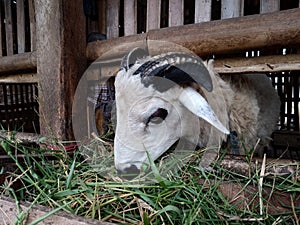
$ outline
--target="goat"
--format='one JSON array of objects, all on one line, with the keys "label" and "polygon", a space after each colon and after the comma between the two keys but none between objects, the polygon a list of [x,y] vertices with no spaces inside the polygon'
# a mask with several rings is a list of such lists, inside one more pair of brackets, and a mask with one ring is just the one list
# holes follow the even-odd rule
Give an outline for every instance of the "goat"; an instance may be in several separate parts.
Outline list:
[{"label": "goat", "polygon": [[235,131],[240,139],[244,142],[246,147],[253,147],[259,137],[263,138],[269,136],[274,128],[278,117],[280,104],[278,97],[268,77],[261,74],[248,74],[227,76],[222,78],[214,71],[213,61],[203,62],[198,56],[179,52],[171,52],[151,57],[141,49],[134,49],[124,58],[120,69],[116,76],[115,82],[116,106],[116,128],[114,142],[114,160],[116,169],[122,173],[138,172],[150,156],[152,160],[156,160],[175,143],[182,138],[201,147],[213,145],[219,145],[222,141],[226,141],[227,136],[231,131]]}]

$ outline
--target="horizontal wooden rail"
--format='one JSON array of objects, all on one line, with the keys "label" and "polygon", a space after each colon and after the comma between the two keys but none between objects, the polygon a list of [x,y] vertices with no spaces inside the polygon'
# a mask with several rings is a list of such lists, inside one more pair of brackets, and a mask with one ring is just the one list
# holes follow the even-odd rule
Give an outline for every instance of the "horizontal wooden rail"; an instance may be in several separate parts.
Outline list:
[{"label": "horizontal wooden rail", "polygon": [[34,51],[32,52],[24,53],[8,56],[0,57],[0,76],[5,73],[14,73],[18,71],[32,70],[36,70],[37,66],[37,59],[36,52]]},{"label": "horizontal wooden rail", "polygon": [[25,73],[19,74],[21,73],[15,74],[1,74],[0,72],[0,83],[37,83],[38,81],[38,77],[37,73]]},{"label": "horizontal wooden rail", "polygon": [[292,9],[273,13],[261,14],[236,18],[187,25],[153,30],[151,30],[145,33],[117,38],[112,38],[107,40],[89,43],[87,49],[87,56],[89,60],[93,61],[104,55],[108,57],[119,57],[125,54],[135,46],[139,46],[144,45],[151,49],[153,53],[163,51],[172,51],[172,45],[161,46],[157,47],[153,41],[164,41],[176,44],[192,51],[202,57],[206,57],[215,54],[226,54],[235,53],[248,50],[258,50],[264,48],[297,47],[300,43],[300,9]]},{"label": "horizontal wooden rail", "polygon": [[289,55],[278,55],[266,56],[242,58],[243,57],[236,58],[232,58],[216,59],[214,63],[215,68],[216,72],[221,73],[238,73],[261,72],[276,72],[287,71],[300,70],[300,54],[293,54]]}]

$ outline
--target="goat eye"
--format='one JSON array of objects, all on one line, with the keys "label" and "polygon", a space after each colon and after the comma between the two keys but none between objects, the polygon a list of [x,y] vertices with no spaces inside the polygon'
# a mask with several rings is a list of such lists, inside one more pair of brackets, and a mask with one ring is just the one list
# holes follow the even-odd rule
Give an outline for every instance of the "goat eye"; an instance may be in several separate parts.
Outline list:
[{"label": "goat eye", "polygon": [[146,123],[147,126],[150,122],[157,124],[161,123],[167,116],[168,114],[167,110],[162,108],[158,108],[148,119]]}]

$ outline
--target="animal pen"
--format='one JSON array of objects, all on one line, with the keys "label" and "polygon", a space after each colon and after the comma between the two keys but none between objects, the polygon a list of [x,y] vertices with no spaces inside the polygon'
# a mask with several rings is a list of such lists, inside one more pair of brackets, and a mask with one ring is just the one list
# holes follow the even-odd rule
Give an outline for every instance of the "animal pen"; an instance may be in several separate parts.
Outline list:
[{"label": "animal pen", "polygon": [[[214,58],[216,71],[221,74],[233,74],[258,72],[269,76],[281,100],[281,112],[278,122],[277,131],[273,133],[274,157],[279,156],[288,146],[294,159],[299,159],[300,149],[299,117],[300,111],[299,97],[300,67],[300,1],[296,0],[155,0],[87,0],[84,8],[83,1],[43,0],[0,0],[0,56],[0,112],[1,130],[16,131],[21,139],[32,139],[36,136],[54,136],[63,140],[74,140],[72,128],[72,105],[77,84],[90,63],[109,52],[107,59],[115,58],[114,65],[119,65],[122,56],[131,50],[138,43],[146,44],[152,41],[164,41],[182,46],[192,51],[203,59]],[[107,39],[87,42],[88,34],[104,34]],[[83,119],[82,129],[92,132],[87,119]],[[107,72],[111,76],[113,70],[105,67],[105,62],[101,73]],[[164,46],[160,46],[159,51],[171,50]],[[83,108],[92,108],[87,101]],[[81,117],[87,118],[88,114]]]},{"label": "animal pen", "polygon": [[[203,59],[214,58],[217,72],[221,74],[251,72],[261,72],[270,76],[282,102],[280,118],[278,124],[279,135],[292,133],[292,138],[299,130],[299,29],[299,8],[299,1],[213,1],[182,0],[166,1],[123,1],[119,0],[109,1],[90,1],[96,4],[89,4],[84,15],[83,3],[41,3],[33,0],[13,1],[1,1],[1,59],[0,63],[1,83],[0,90],[1,124],[4,129],[46,135],[50,132],[63,139],[72,139],[71,107],[76,85],[88,64],[110,50],[112,45],[117,47],[125,43],[128,47],[119,51],[116,55],[121,55],[131,48],[135,42],[148,42],[152,40],[161,40],[176,43],[196,53]],[[108,40],[86,43],[86,35],[93,32],[106,34]],[[290,147],[299,147],[298,139],[290,138]],[[278,145],[287,143],[281,143],[278,137]]]}]

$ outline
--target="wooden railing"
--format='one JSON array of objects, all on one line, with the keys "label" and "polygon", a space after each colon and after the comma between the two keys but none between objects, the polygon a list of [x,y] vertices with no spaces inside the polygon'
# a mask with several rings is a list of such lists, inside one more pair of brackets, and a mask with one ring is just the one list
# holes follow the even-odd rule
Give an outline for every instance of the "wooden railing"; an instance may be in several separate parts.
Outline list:
[{"label": "wooden railing", "polygon": [[180,26],[186,24],[206,22],[218,19],[224,19],[237,17],[254,14],[261,14],[299,7],[299,0],[290,1],[270,0],[150,0],[98,0],[99,16],[99,26],[93,26],[98,28],[99,28],[99,32],[107,34],[108,38],[131,35],[146,32],[153,29],[158,29],[164,27]]}]

